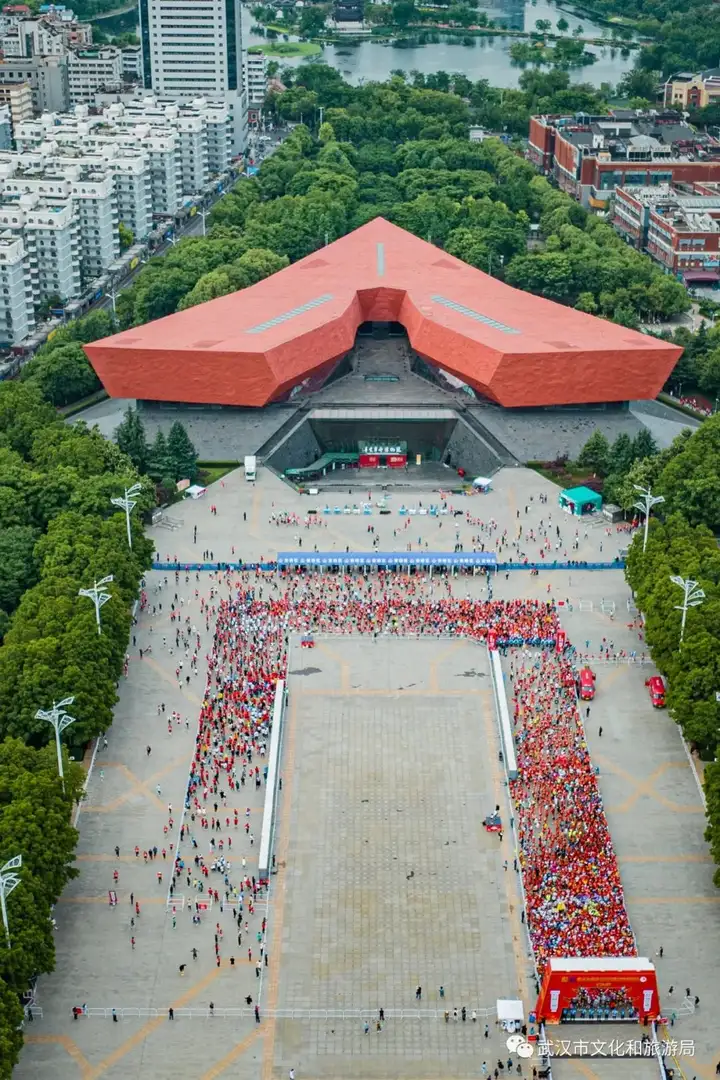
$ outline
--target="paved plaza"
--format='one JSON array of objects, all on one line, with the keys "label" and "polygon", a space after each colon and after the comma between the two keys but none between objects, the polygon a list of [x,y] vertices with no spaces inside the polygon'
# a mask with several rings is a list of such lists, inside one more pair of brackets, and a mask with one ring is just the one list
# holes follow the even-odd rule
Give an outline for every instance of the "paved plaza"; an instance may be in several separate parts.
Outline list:
[{"label": "paved plaza", "polygon": [[[448,1007],[489,1007],[500,993],[525,993],[528,966],[512,874],[501,869],[513,851],[479,827],[483,814],[506,798],[497,767],[494,715],[484,652],[463,642],[323,638],[311,652],[292,645],[278,841],[278,869],[267,904],[259,904],[241,948],[233,942],[233,915],[216,906],[195,926],[180,896],[167,907],[168,878],[205,680],[203,662],[189,684],[178,683],[168,607],[175,591],[173,576],[151,571],[146,582],[150,607],[140,618],[107,749],[100,747],[79,821],[78,876],[57,905],[57,970],[39,981],[41,1016],[31,1025],[16,1076],[22,1080],[165,1079],[280,1080],[294,1066],[298,1080],[421,1078],[440,1080],[477,1076],[485,1045],[479,1025],[389,1016],[383,1031],[365,1034],[360,1020],[276,1019],[283,1010],[321,1008],[343,1012],[371,1008],[413,1012],[415,985],[423,984],[423,1010],[441,1010],[438,985],[446,985]],[[717,974],[720,967],[720,896],[714,887],[699,789],[676,727],[666,712],[653,711],[643,683],[653,667],[639,663],[644,648],[627,607],[629,594],[620,570],[497,574],[493,595],[562,599],[561,618],[574,645],[592,655],[598,684],[587,729],[640,952],[657,960],[663,1006],[677,1017],[670,1036],[695,1041],[696,1057],[678,1057],[686,1078],[712,1079],[719,1056]],[[450,497],[452,505],[500,528],[490,536],[463,518],[336,515],[314,527],[272,525],[273,512],[305,514],[313,504],[263,469],[252,486],[239,470],[212,487],[204,499],[172,508],[180,528],[152,530],[159,555],[195,562],[210,548],[217,560],[256,559],[299,546],[324,550],[371,549],[368,521],[378,529],[381,549],[453,550],[457,532],[466,552],[504,533],[513,541],[519,524],[537,532],[541,518],[561,527],[563,549],[573,543],[575,524],[557,509],[557,489],[535,473],[519,468],[501,471],[488,496]],[[599,1062],[589,1057],[556,1064],[555,1080],[645,1078],[648,1062]],[[611,558],[627,543],[627,535],[580,524],[576,559]],[[212,643],[194,591],[207,598],[213,578],[191,575],[177,586],[202,640],[202,659]],[[269,965],[258,977],[245,949],[267,916]],[[637,657],[635,663],[598,662],[602,641]],[[452,583],[456,594],[486,596],[484,580],[462,577]],[[256,858],[242,828],[232,832],[234,860]],[[263,789],[246,797],[256,837],[260,832]],[[248,993],[268,1011],[258,1026],[244,1000]],[[220,968],[215,967],[213,941],[217,921],[223,930]],[[73,1022],[70,1009],[86,1002],[91,1015]],[[686,987],[701,1000],[694,1014],[684,1002]],[[521,549],[534,559],[539,543],[523,539]],[[157,845],[159,857],[146,865],[141,852]],[[118,905],[107,904],[118,868]],[[130,892],[142,908],[133,928]],[[175,710],[181,717],[168,735],[167,717]],[[493,1056],[503,1047],[491,1024]],[[367,498],[367,491],[347,496],[349,504]]]},{"label": "paved plaza", "polygon": [[[503,843],[483,829],[482,820],[502,799],[489,672],[485,650],[468,643],[358,639],[320,642],[311,653],[297,648],[292,656],[287,740],[294,762],[292,777],[287,775],[279,842],[287,868],[283,889],[284,916],[276,994],[283,1014],[291,1009],[334,1010],[338,1023],[278,1020],[275,1047],[276,1075],[299,1063],[302,1075],[317,1077],[475,1077],[481,1059],[496,1060],[504,1041],[484,1036],[486,1013],[499,997],[524,996],[528,980],[519,919],[519,896],[514,875],[503,872]],[[442,1012],[466,1006],[467,1022],[445,1024]],[[387,1017],[379,1032],[375,1022],[382,1006]],[[371,1020],[371,1031],[365,1035],[361,1015]]]}]

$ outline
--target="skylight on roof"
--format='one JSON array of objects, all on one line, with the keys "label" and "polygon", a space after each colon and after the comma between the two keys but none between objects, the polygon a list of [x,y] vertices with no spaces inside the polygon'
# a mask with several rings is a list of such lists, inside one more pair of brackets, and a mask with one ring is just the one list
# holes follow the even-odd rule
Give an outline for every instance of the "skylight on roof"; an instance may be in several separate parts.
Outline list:
[{"label": "skylight on roof", "polygon": [[276,316],[274,318],[248,329],[245,333],[252,334],[258,334],[290,320],[295,317],[329,302],[333,299],[333,294],[325,294],[289,311]]},{"label": "skylight on roof", "polygon": [[506,334],[521,334],[520,330],[508,326],[492,318],[442,296],[434,295],[431,300],[467,317]]}]

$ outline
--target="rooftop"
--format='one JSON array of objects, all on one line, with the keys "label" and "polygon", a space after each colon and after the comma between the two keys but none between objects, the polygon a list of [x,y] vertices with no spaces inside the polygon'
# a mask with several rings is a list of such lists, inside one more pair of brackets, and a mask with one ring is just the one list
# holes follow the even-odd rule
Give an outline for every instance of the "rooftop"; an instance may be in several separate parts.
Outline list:
[{"label": "rooftop", "polygon": [[573,117],[546,116],[534,118],[547,125],[555,127],[562,138],[592,156],[598,153],[609,154],[613,160],[668,158],[694,160],[720,157],[720,141],[694,128],[685,121],[680,113],[671,110],[642,113],[634,110],[614,109],[606,116],[591,116],[579,114]]},{"label": "rooftop", "polygon": [[681,352],[677,347],[528,293],[516,290],[379,217],[353,232],[253,286],[91,344],[87,351],[111,395],[157,400],[164,392],[170,399],[260,406],[289,392],[312,373],[327,370],[353,347],[358,327],[365,322],[396,322],[405,327],[412,350],[498,402],[512,405],[617,400],[655,395]]}]

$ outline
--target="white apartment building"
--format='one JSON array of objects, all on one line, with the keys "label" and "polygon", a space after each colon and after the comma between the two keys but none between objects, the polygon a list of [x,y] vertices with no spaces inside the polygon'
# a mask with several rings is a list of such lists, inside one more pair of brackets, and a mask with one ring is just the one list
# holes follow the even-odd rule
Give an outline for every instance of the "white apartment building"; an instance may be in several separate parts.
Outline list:
[{"label": "white apartment building", "polygon": [[90,134],[80,142],[56,144],[51,161],[62,172],[69,168],[79,166],[96,174],[106,173],[114,178],[118,222],[130,229],[136,240],[144,241],[152,229],[152,198],[150,165],[147,155],[135,147],[121,145],[118,140]]},{"label": "white apartment building", "polygon": [[80,255],[85,279],[98,276],[120,256],[119,221],[114,177],[102,171],[93,171],[77,166],[72,182],[71,191],[78,213],[80,240]]},{"label": "white apartment building", "polygon": [[209,182],[207,127],[199,116],[183,116],[178,119],[177,126],[179,141],[178,148],[182,191],[184,195],[203,191]]},{"label": "white apartment building", "polygon": [[106,87],[120,87],[123,83],[123,59],[121,50],[113,46],[104,46],[91,49],[71,50],[68,54],[68,71],[70,104],[93,102],[98,91]]},{"label": "white apartment building", "polygon": [[245,82],[248,98],[248,104],[250,108],[262,105],[267,94],[267,58],[260,48],[253,48],[246,53],[244,64],[245,72]]},{"label": "white apartment building", "polygon": [[[121,103],[114,103],[103,110],[103,119],[127,130],[138,124],[149,124],[158,129],[166,128],[181,131],[181,121],[199,117],[206,130],[206,135],[194,140],[189,137],[180,141],[179,154],[191,156],[196,153],[203,158],[207,153],[207,167],[211,176],[221,175],[229,169],[233,155],[233,122],[232,115],[225,102],[209,100],[203,97],[182,101],[169,99],[161,100],[151,96]],[[191,189],[186,187],[185,194],[198,193],[202,188]],[[196,167],[185,166],[184,170],[186,175]]]},{"label": "white apartment building", "polygon": [[142,78],[142,57],[140,45],[133,45],[122,48],[122,62],[123,76],[126,83],[133,83],[140,82]]},{"label": "white apartment building", "polygon": [[62,198],[42,197],[36,192],[22,194],[14,200],[0,204],[0,229],[20,235],[26,251],[26,271],[30,281],[34,302],[38,303],[48,296],[58,296],[64,301],[81,295],[80,249],[78,224],[73,204],[69,197]]},{"label": "white apartment building", "polygon": [[0,236],[0,343],[6,346],[16,344],[28,336],[34,325],[34,312],[32,300],[32,288],[29,276],[26,272],[26,254],[22,238],[10,231],[1,231]]},{"label": "white apartment building", "polygon": [[65,37],[59,27],[50,22],[36,18],[19,20],[8,28],[0,40],[0,46],[4,57],[61,56],[67,52]]},{"label": "white apartment building", "polygon": [[160,97],[179,98],[201,97],[217,101],[224,101],[231,113],[233,130],[233,154],[243,153],[247,142],[247,97],[243,85],[241,19],[240,0],[139,0],[139,14],[144,86]]},{"label": "white apartment building", "polygon": [[43,161],[41,154],[22,155],[0,154],[0,195],[18,201],[21,195],[32,194],[55,203],[72,202],[72,217],[76,222],[80,242],[78,251],[81,274],[85,282],[97,276],[119,257],[118,215],[114,176],[101,169],[76,162],[67,163],[61,168],[55,161]]},{"label": "white apartment building", "polygon": [[152,179],[149,159],[146,154],[128,149],[124,152],[118,147],[117,155],[106,160],[105,166],[115,179],[118,220],[131,230],[136,241],[144,241],[152,229],[153,222],[152,189]]}]

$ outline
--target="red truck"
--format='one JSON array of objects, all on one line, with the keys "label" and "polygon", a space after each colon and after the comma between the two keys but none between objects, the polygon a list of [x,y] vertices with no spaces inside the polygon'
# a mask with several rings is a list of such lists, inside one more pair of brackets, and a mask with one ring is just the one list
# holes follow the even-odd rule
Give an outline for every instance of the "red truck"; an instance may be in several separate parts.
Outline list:
[{"label": "red truck", "polygon": [[652,704],[655,708],[664,708],[666,703],[665,698],[666,689],[663,679],[658,675],[654,675],[645,680],[645,684],[648,688],[650,697]]},{"label": "red truck", "polygon": [[588,701],[594,698],[596,686],[596,674],[588,667],[584,667],[579,671],[578,680],[579,696],[581,700]]}]

